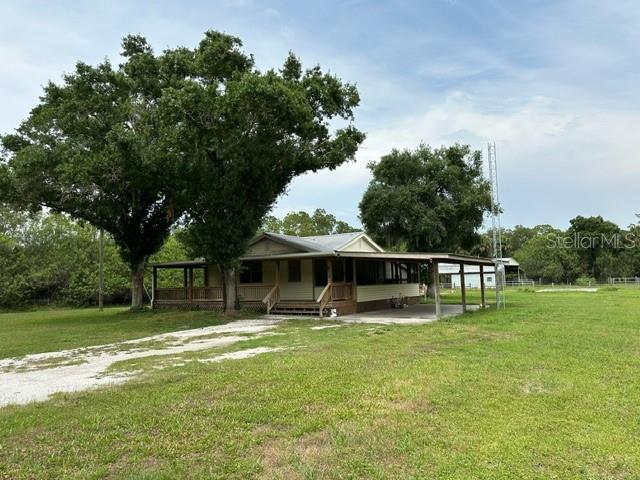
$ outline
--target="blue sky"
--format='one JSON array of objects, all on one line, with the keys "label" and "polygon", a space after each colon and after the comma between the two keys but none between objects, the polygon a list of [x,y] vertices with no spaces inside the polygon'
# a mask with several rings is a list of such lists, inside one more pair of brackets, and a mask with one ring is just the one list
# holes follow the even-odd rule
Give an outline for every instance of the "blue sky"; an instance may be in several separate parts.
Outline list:
[{"label": "blue sky", "polygon": [[206,29],[216,29],[242,37],[247,52],[254,54],[259,68],[279,67],[290,49],[309,67],[317,64],[358,85],[362,99],[355,123],[369,135],[356,160],[332,172],[321,172],[297,178],[273,210],[278,216],[292,210],[323,208],[356,225],[359,202],[370,178],[366,165],[395,148],[414,147],[422,142],[435,146],[461,142],[486,151],[486,141],[497,142],[501,200],[504,207],[503,225],[548,223],[564,227],[572,216],[601,214],[625,227],[636,220],[634,213],[640,212],[640,150],[636,145],[640,131],[640,1],[444,0],[402,1],[260,1],[245,0],[160,2],[122,2],[114,0],[85,2],[4,1],[0,6],[0,132],[13,130],[35,104],[43,84],[49,79],[56,80],[79,59],[95,64],[106,56],[117,62],[120,39],[127,33],[144,33],[157,50],[178,45],[195,46]]}]

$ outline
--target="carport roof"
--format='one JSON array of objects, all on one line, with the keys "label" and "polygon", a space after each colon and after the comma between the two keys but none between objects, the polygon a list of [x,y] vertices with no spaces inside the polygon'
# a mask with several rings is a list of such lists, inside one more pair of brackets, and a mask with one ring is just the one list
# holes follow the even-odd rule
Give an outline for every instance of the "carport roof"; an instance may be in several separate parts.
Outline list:
[{"label": "carport roof", "polygon": [[[246,258],[242,257],[241,260],[279,260],[313,258],[320,258],[329,256],[347,258],[357,258],[375,260],[399,260],[425,262],[450,263],[472,265],[494,265],[493,259],[488,258],[446,253],[404,252],[337,252],[316,252],[286,253],[275,255],[254,256]],[[207,265],[206,261],[202,259],[196,260],[155,263],[151,266],[165,268],[203,267]]]}]

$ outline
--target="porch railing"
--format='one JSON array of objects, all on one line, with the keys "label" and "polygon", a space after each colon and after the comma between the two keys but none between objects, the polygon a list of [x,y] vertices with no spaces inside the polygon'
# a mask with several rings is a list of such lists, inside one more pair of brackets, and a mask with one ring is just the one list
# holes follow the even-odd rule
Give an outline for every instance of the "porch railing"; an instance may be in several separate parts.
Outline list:
[{"label": "porch railing", "polygon": [[[155,300],[162,301],[187,302],[192,301],[223,301],[223,288],[220,286],[203,286],[201,287],[190,287],[160,288],[155,288]],[[240,300],[249,301],[262,301],[267,295],[273,287],[272,285],[260,285],[254,286],[244,285],[238,287],[238,295]]]},{"label": "porch railing", "polygon": [[280,295],[279,286],[275,284],[272,288],[264,298],[262,301],[266,306],[267,315],[270,313],[272,308],[278,303],[280,299]]},{"label": "porch railing", "polygon": [[331,293],[331,297],[333,301],[348,300],[353,299],[353,284],[349,283],[345,283],[343,284],[332,284]]},{"label": "porch railing", "polygon": [[238,295],[240,300],[251,301],[262,301],[267,295],[273,287],[272,285],[242,285],[238,287]]}]

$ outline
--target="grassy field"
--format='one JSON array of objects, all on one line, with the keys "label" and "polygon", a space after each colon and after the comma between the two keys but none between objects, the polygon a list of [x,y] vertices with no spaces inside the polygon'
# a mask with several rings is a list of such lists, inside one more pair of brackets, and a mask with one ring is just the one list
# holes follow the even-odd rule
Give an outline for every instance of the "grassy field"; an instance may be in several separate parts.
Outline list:
[{"label": "grassy field", "polygon": [[[640,478],[640,292],[606,289],[596,293],[551,293],[511,292],[506,312],[487,310],[423,326],[354,325],[311,331],[312,321],[288,321],[277,328],[276,334],[244,342],[241,348],[264,346],[296,348],[246,359],[205,364],[195,362],[154,370],[152,358],[138,366],[148,371],[142,378],[117,387],[76,394],[59,394],[46,403],[0,408],[0,478],[117,478],[140,479],[205,478],[594,478]],[[49,312],[36,323],[28,313],[22,318],[38,351],[47,337],[52,345],[69,346],[59,338],[56,315]],[[12,334],[21,329],[21,315],[0,316],[1,348],[24,353],[30,344],[18,334],[20,347],[12,347]],[[207,322],[207,314],[174,314],[176,319],[158,328],[153,313],[139,321],[151,323],[121,335],[141,335],[143,329],[181,328],[188,323]],[[84,341],[81,322],[72,322],[73,338]],[[85,327],[87,338],[95,338],[94,325],[91,319]]]},{"label": "grassy field", "polygon": [[143,337],[170,331],[199,327],[227,322],[225,317],[217,313],[198,311],[149,311],[132,313],[126,308],[107,308],[101,312],[96,309],[52,309],[0,314],[0,358],[67,349],[102,344]]}]

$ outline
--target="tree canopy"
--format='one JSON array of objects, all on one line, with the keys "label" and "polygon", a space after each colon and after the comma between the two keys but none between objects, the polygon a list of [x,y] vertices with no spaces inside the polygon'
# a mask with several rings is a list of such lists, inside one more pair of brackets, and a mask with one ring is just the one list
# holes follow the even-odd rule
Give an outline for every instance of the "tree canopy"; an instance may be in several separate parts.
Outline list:
[{"label": "tree canopy", "polygon": [[483,176],[480,151],[471,151],[469,146],[457,144],[453,146],[434,149],[422,144],[415,150],[394,150],[379,161],[369,165],[373,177],[359,205],[362,223],[375,240],[391,248],[421,251],[457,251],[471,248],[479,242],[480,237],[477,231],[482,226],[484,214],[490,211],[490,186]]},{"label": "tree canopy", "polygon": [[179,133],[178,125],[166,113],[173,99],[198,81],[214,81],[229,70],[225,62],[235,63],[234,56],[224,56],[224,36],[208,35],[202,43],[200,54],[191,54],[189,62],[181,61],[183,49],[169,50],[156,57],[144,38],[139,36],[126,36],[122,44],[124,62],[115,68],[108,60],[94,67],[80,61],[73,72],[64,76],[61,84],[47,83],[38,104],[14,133],[3,136],[1,140],[6,155],[1,183],[8,184],[5,201],[33,209],[44,207],[56,212],[63,212],[109,232],[132,271],[132,306],[139,307],[142,303],[142,279],[146,259],[160,248],[174,222],[185,210],[185,193],[189,183],[189,158],[175,147],[175,138]]},{"label": "tree canopy", "polygon": [[262,230],[275,233],[280,233],[288,235],[301,236],[326,235],[359,231],[360,229],[353,227],[346,222],[341,220],[337,220],[333,214],[328,213],[323,209],[316,209],[311,215],[305,211],[290,212],[281,219],[273,216],[267,216],[263,221]]},{"label": "tree canopy", "polygon": [[[193,161],[198,173],[186,222],[188,229],[185,240],[194,252],[219,265],[224,272],[226,305],[228,310],[233,298],[234,270],[240,257],[275,201],[296,175],[325,168],[333,169],[352,158],[365,135],[351,125],[354,108],[359,104],[359,96],[355,87],[316,67],[303,71],[300,61],[291,53],[279,71],[269,70],[264,73],[253,68],[251,58],[240,51],[240,39],[229,37],[228,51],[237,59],[225,77],[218,82],[199,82],[174,97],[167,115],[178,125],[177,148]],[[342,128],[331,129],[341,119],[346,123]]]}]

